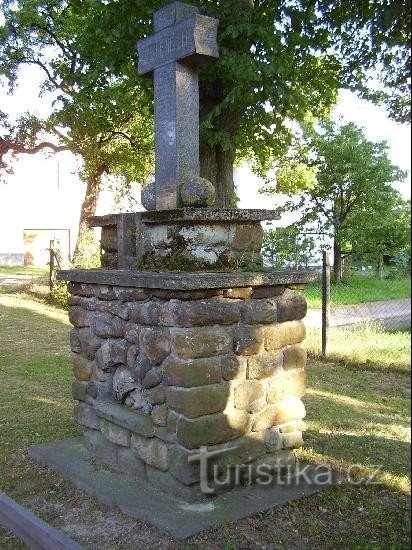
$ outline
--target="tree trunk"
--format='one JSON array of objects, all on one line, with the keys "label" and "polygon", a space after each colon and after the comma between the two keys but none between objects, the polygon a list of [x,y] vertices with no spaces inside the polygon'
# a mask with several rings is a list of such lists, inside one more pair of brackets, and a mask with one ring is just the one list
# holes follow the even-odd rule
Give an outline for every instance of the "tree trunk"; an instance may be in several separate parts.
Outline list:
[{"label": "tree trunk", "polygon": [[340,283],[342,280],[342,250],[340,245],[335,239],[334,244],[334,267],[333,265],[334,273],[334,277],[335,283]]},{"label": "tree trunk", "polygon": [[379,255],[378,266],[378,276],[379,280],[383,280],[384,276],[383,275],[383,255],[381,254]]},{"label": "tree trunk", "polygon": [[235,156],[235,151],[231,149],[226,151],[222,150],[218,145],[210,146],[206,144],[202,144],[200,150],[200,164],[201,176],[207,179],[213,183],[216,189],[216,199],[214,207],[223,208],[235,208],[235,193],[233,177],[233,168]]},{"label": "tree trunk", "polygon": [[77,241],[73,257],[73,263],[79,255],[80,249],[80,245],[82,238],[87,230],[89,229],[87,221],[88,218],[95,215],[100,190],[101,178],[106,169],[105,165],[101,165],[88,177],[85,195],[81,208]]}]

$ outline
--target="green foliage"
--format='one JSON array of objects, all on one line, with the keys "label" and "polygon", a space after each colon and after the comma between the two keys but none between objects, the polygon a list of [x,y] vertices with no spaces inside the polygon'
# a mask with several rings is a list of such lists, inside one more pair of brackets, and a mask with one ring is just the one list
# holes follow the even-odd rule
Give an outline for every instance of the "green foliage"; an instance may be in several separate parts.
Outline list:
[{"label": "green foliage", "polygon": [[308,267],[313,259],[313,253],[315,249],[315,240],[314,236],[300,233],[298,228],[291,226],[291,227],[272,229],[264,232],[262,251],[265,265],[275,267],[292,267],[296,269],[302,267]]},{"label": "green foliage", "polygon": [[67,288],[67,283],[64,281],[56,281],[54,284],[52,289],[48,295],[46,301],[49,304],[62,309],[67,309],[68,307],[69,294]]},{"label": "green foliage", "polygon": [[96,239],[92,230],[88,230],[80,236],[77,245],[77,253],[74,262],[74,267],[78,269],[92,269],[101,267],[100,248],[100,243]]}]

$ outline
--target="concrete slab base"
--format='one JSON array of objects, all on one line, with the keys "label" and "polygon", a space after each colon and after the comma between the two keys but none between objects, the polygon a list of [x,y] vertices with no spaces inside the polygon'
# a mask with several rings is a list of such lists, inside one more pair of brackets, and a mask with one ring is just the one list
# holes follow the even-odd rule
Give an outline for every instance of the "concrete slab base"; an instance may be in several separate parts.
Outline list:
[{"label": "concrete slab base", "polygon": [[237,487],[229,492],[219,496],[206,498],[202,503],[191,504],[159,491],[143,481],[137,481],[126,475],[114,473],[103,467],[93,463],[92,455],[85,445],[83,438],[74,438],[30,447],[29,455],[39,462],[52,468],[78,488],[108,506],[117,507],[123,512],[133,517],[146,521],[177,539],[182,540],[208,529],[258,513],[331,487],[341,481],[335,473],[331,475],[329,481],[325,483],[325,474],[322,478],[322,483],[316,482],[318,472],[312,467],[305,468],[306,476],[300,476],[289,483],[264,486]]}]

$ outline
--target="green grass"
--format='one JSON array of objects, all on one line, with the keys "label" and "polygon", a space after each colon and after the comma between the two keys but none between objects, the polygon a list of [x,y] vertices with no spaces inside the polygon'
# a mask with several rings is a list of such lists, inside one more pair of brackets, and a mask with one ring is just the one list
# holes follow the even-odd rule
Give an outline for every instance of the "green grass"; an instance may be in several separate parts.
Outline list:
[{"label": "green grass", "polygon": [[[246,519],[222,526],[188,541],[186,548],[383,548],[409,548],[409,459],[410,437],[409,389],[410,379],[406,363],[405,333],[387,334],[375,333],[369,340],[370,346],[380,346],[373,363],[359,364],[357,356],[351,363],[349,355],[344,363],[315,363],[308,367],[308,391],[304,399],[307,410],[307,428],[305,447],[299,451],[299,458],[306,461],[328,463],[346,476],[349,468],[356,478],[369,476],[377,469],[377,485],[343,483],[335,487]],[[28,445],[78,435],[80,431],[73,422],[70,389],[72,375],[68,336],[69,327],[66,313],[23,296],[2,294],[0,300],[0,489],[57,527],[67,524],[79,526],[77,540],[86,547],[114,548],[121,544],[125,547],[179,548],[173,541],[136,519],[121,531],[118,512],[99,505],[49,470],[43,468],[27,457]],[[23,546],[0,529],[0,548],[19,548]],[[99,535],[93,520],[105,525],[104,537]],[[117,525],[117,531],[110,533],[110,524]],[[89,534],[96,537],[91,545]],[[397,356],[395,347],[403,349]]]},{"label": "green grass", "polygon": [[[335,306],[386,300],[405,298],[410,298],[410,278],[406,277],[380,280],[372,275],[353,274],[338,284],[332,283],[331,290],[331,306]],[[303,293],[308,303],[309,308],[322,308],[322,289],[321,282],[309,284]]]},{"label": "green grass", "polygon": [[[353,327],[339,327],[329,329],[327,353],[328,360],[365,366],[371,366],[377,369],[393,369],[409,371],[411,358],[411,338],[410,330],[401,330],[392,332],[384,331],[378,323],[369,322]],[[307,337],[305,345],[311,357],[320,359],[321,353],[321,331],[317,329],[307,329]]]},{"label": "green grass", "polygon": [[25,275],[36,276],[41,276],[49,272],[47,267],[35,267],[13,266],[0,266],[0,275],[17,276]]}]

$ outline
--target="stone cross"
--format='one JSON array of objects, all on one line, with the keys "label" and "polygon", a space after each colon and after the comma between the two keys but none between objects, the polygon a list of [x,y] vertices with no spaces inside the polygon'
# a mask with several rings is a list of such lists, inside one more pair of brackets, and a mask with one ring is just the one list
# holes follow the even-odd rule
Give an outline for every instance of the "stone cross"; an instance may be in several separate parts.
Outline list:
[{"label": "stone cross", "polygon": [[139,58],[138,71],[140,75],[154,72],[155,122],[155,180],[156,210],[174,209],[180,206],[179,186],[200,173],[199,152],[199,97],[198,66],[202,63],[218,56],[217,36],[218,20],[198,14],[197,7],[179,2],[172,2],[154,13],[154,26],[155,34],[139,41],[137,45]]}]

